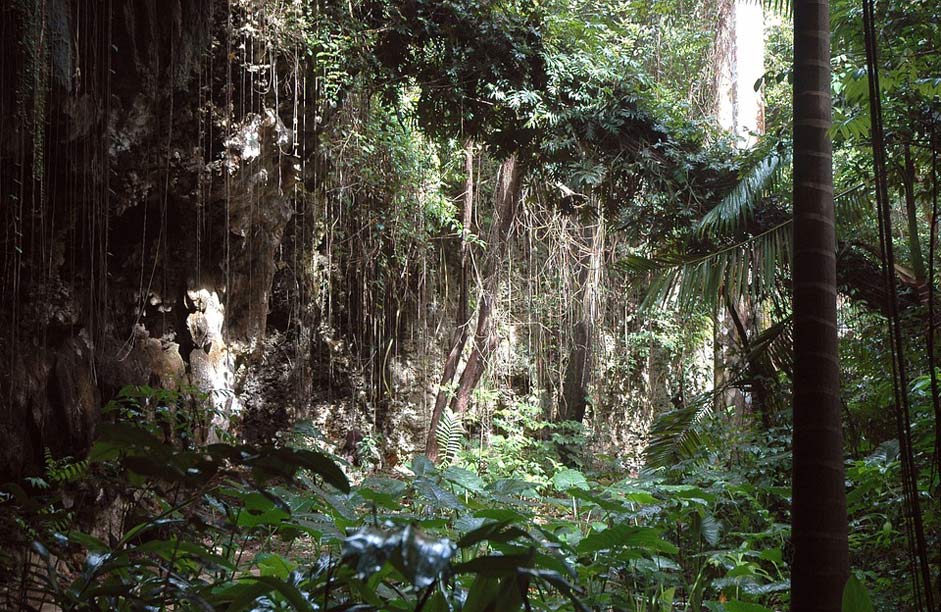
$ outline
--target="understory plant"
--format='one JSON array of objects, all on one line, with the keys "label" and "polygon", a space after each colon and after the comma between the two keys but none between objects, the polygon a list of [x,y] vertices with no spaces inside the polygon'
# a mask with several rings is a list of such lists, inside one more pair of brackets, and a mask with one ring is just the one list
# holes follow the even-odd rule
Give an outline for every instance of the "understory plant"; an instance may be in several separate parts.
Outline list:
[{"label": "understory plant", "polygon": [[767,506],[779,492],[769,492],[770,483],[714,466],[691,471],[687,482],[661,471],[628,478],[614,469],[586,472],[547,461],[545,479],[482,472],[466,453],[436,466],[420,455],[399,472],[362,474],[319,447],[306,424],[282,446],[250,446],[231,441],[205,445],[189,428],[192,398],[180,393],[129,387],[107,410],[97,441],[86,460],[50,460],[41,487],[36,480],[5,485],[2,505],[5,575],[3,594],[5,607],[80,609],[319,610],[699,610],[769,610],[788,601],[784,550],[786,529]]}]

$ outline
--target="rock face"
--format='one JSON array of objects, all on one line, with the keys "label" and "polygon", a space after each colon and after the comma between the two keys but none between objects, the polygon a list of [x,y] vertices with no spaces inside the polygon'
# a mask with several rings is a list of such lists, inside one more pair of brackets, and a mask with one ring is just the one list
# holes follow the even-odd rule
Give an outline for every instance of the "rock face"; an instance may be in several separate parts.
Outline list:
[{"label": "rock face", "polygon": [[0,214],[8,230],[2,240],[0,337],[0,479],[18,476],[40,464],[44,447],[59,455],[83,453],[92,439],[101,406],[124,385],[196,386],[211,393],[221,426],[240,409],[235,390],[263,358],[269,301],[285,230],[294,213],[297,158],[291,154],[292,137],[273,102],[278,95],[251,95],[255,80],[239,78],[243,64],[254,61],[252,44],[233,45],[239,22],[224,1],[114,0],[110,12],[81,10],[88,3],[58,0],[47,3],[0,3],[3,57],[0,79]]}]

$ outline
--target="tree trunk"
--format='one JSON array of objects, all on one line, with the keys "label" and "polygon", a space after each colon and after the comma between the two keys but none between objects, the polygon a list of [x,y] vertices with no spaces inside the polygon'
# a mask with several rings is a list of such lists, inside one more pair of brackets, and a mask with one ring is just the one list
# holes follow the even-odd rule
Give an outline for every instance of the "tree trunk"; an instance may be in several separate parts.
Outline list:
[{"label": "tree trunk", "polygon": [[464,204],[462,219],[462,228],[460,249],[461,259],[460,289],[457,319],[450,350],[446,359],[430,422],[425,451],[426,456],[433,461],[437,460],[438,450],[436,433],[441,416],[447,401],[467,338],[468,314],[468,288],[470,271],[469,240],[470,230],[473,217],[474,189],[474,142],[469,139],[465,145],[465,188],[463,196]]},{"label": "tree trunk", "polygon": [[588,385],[590,381],[590,366],[592,351],[592,344],[593,323],[589,318],[585,317],[575,323],[572,332],[571,347],[563,381],[562,405],[560,407],[560,420],[567,420],[581,423],[584,419],[587,407]]},{"label": "tree trunk", "polygon": [[742,301],[741,305],[734,302],[726,294],[724,303],[717,306],[714,321],[713,388],[720,391],[715,394],[714,403],[716,410],[723,413],[734,406],[736,418],[740,419],[747,411],[748,402],[740,383],[732,384],[746,367],[746,354],[743,348],[747,342],[747,333],[742,322],[742,317],[751,318],[748,314],[750,305]]},{"label": "tree trunk", "polygon": [[755,135],[764,132],[764,109],[761,92],[754,89],[754,84],[764,74],[763,3],[750,0],[725,0],[719,4],[719,20],[716,45],[717,54],[716,113],[720,126],[735,135],[737,145],[743,147],[753,146],[756,141]]},{"label": "tree trunk", "polygon": [[484,275],[479,300],[477,325],[473,348],[461,376],[451,404],[452,411],[457,414],[462,414],[469,405],[471,396],[486,368],[490,355],[497,346],[498,342],[491,318],[498,288],[499,268],[507,250],[510,233],[516,215],[521,194],[521,171],[514,154],[503,162],[499,171],[498,180],[495,194],[495,213],[488,239],[486,255],[482,263]]},{"label": "tree trunk", "polygon": [[840,380],[836,310],[836,277],[831,145],[828,135],[831,120],[829,34],[829,9],[827,0],[797,0],[794,4],[794,87],[793,110],[794,239],[793,274],[794,353],[792,526],[792,610],[841,611],[842,592],[848,575],[847,525],[840,404]]},{"label": "tree trunk", "polygon": [[[717,43],[718,60],[717,115],[721,127],[735,136],[735,143],[741,149],[756,143],[756,135],[764,132],[764,108],[761,90],[755,90],[754,85],[764,72],[763,3],[747,0],[727,0],[719,5],[720,22]],[[713,388],[723,390],[715,395],[714,406],[719,411],[725,412],[730,406],[734,406],[736,418],[740,420],[748,410],[751,397],[747,396],[744,388],[727,384],[747,369],[746,356],[742,349],[747,343],[747,338],[739,327],[742,320],[748,323],[756,320],[755,304],[749,300],[731,296],[725,309],[718,307],[714,319],[713,358]]]},{"label": "tree trunk", "polygon": [[585,240],[585,253],[578,257],[578,271],[580,299],[575,301],[575,311],[572,317],[575,322],[573,326],[569,355],[564,377],[559,419],[577,422],[583,422],[587,409],[593,350],[594,325],[604,239],[604,219],[599,217],[595,226],[584,227],[582,233]]},{"label": "tree trunk", "polygon": [[903,189],[906,208],[908,229],[908,239],[912,268],[916,283],[920,289],[925,286],[927,274],[918,229],[917,215],[914,186],[915,180],[915,168],[909,144],[904,146],[904,158],[905,166],[902,173],[903,177]]}]

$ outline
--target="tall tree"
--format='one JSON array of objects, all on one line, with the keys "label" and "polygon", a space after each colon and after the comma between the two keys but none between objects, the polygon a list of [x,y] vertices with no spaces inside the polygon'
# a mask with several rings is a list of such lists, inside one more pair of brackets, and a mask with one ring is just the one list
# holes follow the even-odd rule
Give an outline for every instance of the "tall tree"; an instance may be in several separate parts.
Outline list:
[{"label": "tall tree", "polygon": [[494,218],[490,229],[485,256],[480,263],[482,274],[478,299],[477,320],[473,347],[461,374],[450,405],[454,413],[463,414],[470,405],[471,396],[487,367],[490,356],[497,347],[499,339],[497,335],[492,316],[498,292],[500,276],[500,266],[508,249],[512,227],[517,215],[522,192],[522,174],[517,155],[513,154],[502,162],[497,179],[497,184],[494,196]]},{"label": "tall tree", "polygon": [[794,182],[793,277],[794,350],[792,537],[792,610],[841,610],[842,591],[848,575],[848,548],[840,402],[840,379],[836,309],[836,273],[831,144],[828,133],[831,124],[829,0],[795,0],[794,9],[793,178]]},{"label": "tall tree", "polygon": [[462,225],[460,249],[461,263],[458,312],[451,346],[444,367],[431,418],[426,444],[426,456],[434,462],[438,458],[437,431],[441,416],[450,396],[452,384],[467,340],[469,323],[468,314],[470,263],[470,231],[473,219],[474,189],[474,142],[469,138],[465,144],[465,188],[463,196],[464,206],[462,216]]},{"label": "tall tree", "polygon": [[572,323],[569,353],[563,378],[562,393],[559,409],[559,418],[580,423],[584,421],[589,402],[589,387],[592,376],[592,364],[594,348],[595,324],[599,314],[598,305],[605,236],[605,221],[602,214],[592,222],[583,222],[580,228],[581,239],[575,259],[577,270],[577,294],[570,307]]}]

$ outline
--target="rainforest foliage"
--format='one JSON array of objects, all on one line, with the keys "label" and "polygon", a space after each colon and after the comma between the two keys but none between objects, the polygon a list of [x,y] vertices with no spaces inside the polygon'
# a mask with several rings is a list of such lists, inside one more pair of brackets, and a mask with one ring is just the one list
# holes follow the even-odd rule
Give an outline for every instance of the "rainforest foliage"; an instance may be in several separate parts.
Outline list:
[{"label": "rainforest foliage", "polygon": [[[794,466],[801,458],[792,406],[801,364],[793,340],[807,314],[791,306],[803,233],[793,168],[807,158],[793,83],[804,85],[804,2],[732,0],[259,0],[171,1],[1,0],[0,193],[5,232],[0,239],[0,448],[0,603],[5,609],[443,611],[590,610],[753,612],[804,608],[808,587],[792,600]],[[839,380],[841,446],[850,568],[819,609],[929,611],[941,604],[941,397],[937,375],[936,223],[941,173],[941,10],[933,0],[829,1],[832,185],[812,184],[834,202],[836,275],[815,286],[836,300]],[[800,492],[804,512],[826,502],[811,485]],[[761,77],[742,84],[751,60]]]}]

